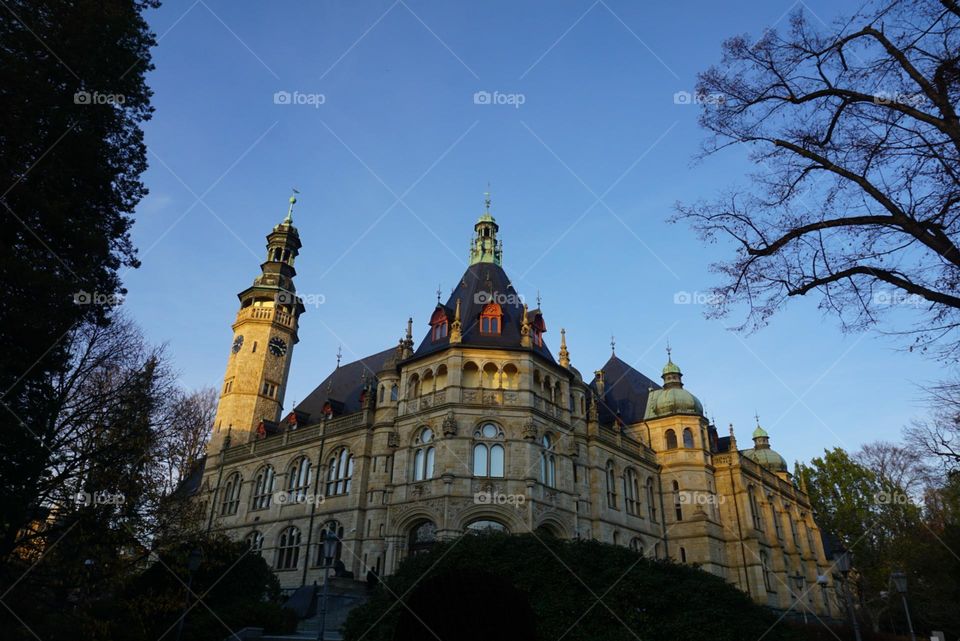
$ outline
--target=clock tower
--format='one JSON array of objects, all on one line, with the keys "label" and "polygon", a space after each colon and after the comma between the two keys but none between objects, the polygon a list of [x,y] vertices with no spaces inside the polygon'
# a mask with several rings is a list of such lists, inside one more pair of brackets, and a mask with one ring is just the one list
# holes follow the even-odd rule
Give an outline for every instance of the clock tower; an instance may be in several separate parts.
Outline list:
[{"label": "clock tower", "polygon": [[291,195],[286,218],[267,235],[267,255],[253,284],[239,293],[240,307],[234,323],[229,356],[211,437],[207,449],[211,455],[220,451],[228,434],[233,445],[253,440],[261,421],[279,421],[283,403],[293,349],[298,340],[298,320],[305,307],[297,297],[293,280],[295,275],[294,262],[301,246],[298,230],[293,225],[292,215],[296,197]]}]

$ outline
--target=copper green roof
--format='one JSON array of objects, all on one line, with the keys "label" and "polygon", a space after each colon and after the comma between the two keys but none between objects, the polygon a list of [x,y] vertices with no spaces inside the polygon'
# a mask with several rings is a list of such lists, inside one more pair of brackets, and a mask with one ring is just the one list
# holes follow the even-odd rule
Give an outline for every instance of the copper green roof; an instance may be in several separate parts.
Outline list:
[{"label": "copper green roof", "polygon": [[662,371],[662,375],[671,374],[680,374],[682,373],[680,369],[681,368],[671,361],[673,360],[668,358],[668,361],[664,367]]},{"label": "copper green roof", "polygon": [[644,418],[646,420],[659,418],[676,414],[703,416],[703,408],[701,402],[691,393],[681,387],[674,387],[650,391]]},{"label": "copper green roof", "polygon": [[743,451],[743,455],[749,458],[762,466],[775,472],[784,472],[788,471],[787,464],[784,458],[774,450],[768,447],[764,448],[755,448]]}]

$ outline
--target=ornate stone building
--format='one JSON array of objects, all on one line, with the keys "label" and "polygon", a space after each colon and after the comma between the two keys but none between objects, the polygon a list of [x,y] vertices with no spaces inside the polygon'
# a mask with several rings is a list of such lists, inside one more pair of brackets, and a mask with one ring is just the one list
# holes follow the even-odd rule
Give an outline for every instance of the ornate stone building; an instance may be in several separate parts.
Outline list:
[{"label": "ornate stone building", "polygon": [[292,217],[293,198],[286,219],[267,236],[267,258],[252,286],[242,291],[218,411],[199,488],[210,528],[249,542],[274,567],[285,590],[320,579],[318,543],[325,528],[342,538],[338,554],[347,569],[360,578],[371,568],[389,575],[402,559],[437,542],[488,528],[545,536],[590,538],[632,548],[644,555],[698,565],[738,586],[758,602],[784,609],[796,605],[797,594],[811,611],[831,615],[827,589],[832,589],[826,558],[802,481],[795,480],[758,425],[750,449],[740,449],[732,429],[723,437],[704,415],[700,401],[684,387],[682,372],[669,356],[658,384],[613,355],[588,380],[573,366],[562,328],[556,358],[543,338],[548,329],[541,309],[528,309],[502,269],[498,225],[487,209],[476,223],[468,267],[448,300],[430,310],[427,333],[416,343],[411,320],[398,344],[336,368],[290,414],[280,416],[302,306],[295,294],[293,264],[301,245]]}]

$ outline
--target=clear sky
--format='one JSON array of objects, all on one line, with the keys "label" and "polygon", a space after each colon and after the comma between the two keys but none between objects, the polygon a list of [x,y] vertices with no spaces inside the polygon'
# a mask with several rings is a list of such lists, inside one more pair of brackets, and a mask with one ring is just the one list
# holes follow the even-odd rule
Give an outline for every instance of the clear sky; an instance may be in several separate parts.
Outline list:
[{"label": "clear sky", "polygon": [[851,2],[768,0],[745,2],[508,1],[466,2],[427,0],[255,2],[169,0],[148,18],[160,39],[150,80],[157,114],[146,128],[151,167],[144,177],[151,193],[139,206],[134,235],[144,266],[126,274],[127,309],[154,342],[166,342],[185,386],[221,385],[240,290],[252,283],[264,254],[264,235],[284,216],[291,186],[301,191],[294,217],[304,245],[297,263],[297,290],[308,298],[286,397],[286,409],[305,397],[332,369],[340,345],[346,362],[395,344],[411,315],[420,341],[441,285],[445,299],[466,268],[468,243],[489,180],[504,250],[504,267],[521,293],[533,301],[539,289],[553,353],[565,326],[573,364],[587,376],[607,360],[613,333],[618,356],[658,381],[668,338],[687,383],[722,429],[733,421],[742,444],[748,439],[757,411],[774,447],[792,463],[837,445],[851,449],[874,439],[897,439],[902,426],[922,412],[919,385],[942,377],[941,367],[875,334],[846,335],[809,300],[797,301],[754,336],[732,333],[728,322],[705,320],[699,294],[716,281],[707,266],[733,248],[702,245],[686,226],[667,224],[675,202],[709,198],[753,169],[737,151],[696,165],[692,160],[705,133],[696,125],[698,106],[675,103],[674,94],[693,89],[696,73],[719,61],[721,41],[732,35],[785,27],[790,13],[801,8],[825,23],[857,7]]}]

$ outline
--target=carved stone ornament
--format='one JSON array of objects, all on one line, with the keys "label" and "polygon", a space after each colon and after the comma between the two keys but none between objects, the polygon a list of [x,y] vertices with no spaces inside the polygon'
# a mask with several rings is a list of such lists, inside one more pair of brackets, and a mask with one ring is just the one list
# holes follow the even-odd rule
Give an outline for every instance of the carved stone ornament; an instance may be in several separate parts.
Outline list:
[{"label": "carved stone ornament", "polygon": [[389,432],[387,439],[387,443],[388,447],[395,448],[399,447],[400,441],[399,433],[395,432]]},{"label": "carved stone ornament", "polygon": [[450,410],[442,422],[442,432],[445,437],[451,437],[457,435],[457,423],[455,417],[454,412]]},{"label": "carved stone ornament", "polygon": [[529,419],[522,425],[522,434],[524,439],[531,440],[536,440],[538,435],[538,428],[536,424],[533,419]]}]

